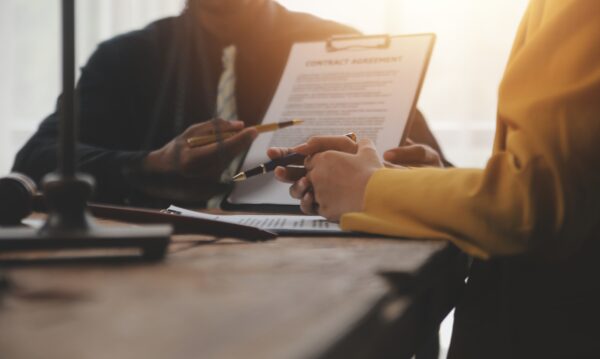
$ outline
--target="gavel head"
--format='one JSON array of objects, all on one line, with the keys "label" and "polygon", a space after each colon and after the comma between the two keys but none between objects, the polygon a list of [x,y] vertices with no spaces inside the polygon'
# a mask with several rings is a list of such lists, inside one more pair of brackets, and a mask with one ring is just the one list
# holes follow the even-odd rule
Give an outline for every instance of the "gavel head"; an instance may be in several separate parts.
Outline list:
[{"label": "gavel head", "polygon": [[13,173],[5,177],[0,178],[0,225],[17,225],[32,212],[34,195],[36,194],[37,190],[35,182],[26,176],[18,173]]}]

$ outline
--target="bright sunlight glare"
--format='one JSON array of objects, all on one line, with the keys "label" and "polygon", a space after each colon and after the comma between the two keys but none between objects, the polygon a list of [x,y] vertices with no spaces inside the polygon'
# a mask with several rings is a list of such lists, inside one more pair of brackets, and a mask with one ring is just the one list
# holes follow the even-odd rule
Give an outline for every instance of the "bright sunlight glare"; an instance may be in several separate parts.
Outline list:
[{"label": "bright sunlight glare", "polygon": [[398,34],[433,32],[437,34],[437,42],[418,106],[424,113],[449,158],[459,166],[482,167],[491,153],[497,102],[497,91],[519,22],[527,5],[527,0],[489,0],[483,1],[467,0],[281,0],[279,2],[290,9],[307,12],[347,24],[369,34],[385,33]]}]

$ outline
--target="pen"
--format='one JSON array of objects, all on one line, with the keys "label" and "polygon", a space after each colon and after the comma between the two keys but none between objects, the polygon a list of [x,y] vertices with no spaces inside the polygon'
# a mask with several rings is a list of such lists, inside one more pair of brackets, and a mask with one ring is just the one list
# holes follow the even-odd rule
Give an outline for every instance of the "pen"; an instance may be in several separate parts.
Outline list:
[{"label": "pen", "polygon": [[[207,145],[233,136],[239,132],[236,131],[230,131],[226,132],[194,137],[191,137],[186,140],[190,147],[195,147]],[[298,125],[304,122],[303,120],[299,119],[293,119],[293,120],[284,122],[274,123],[254,126],[258,133],[261,133],[274,131],[288,127]]]},{"label": "pen", "polygon": [[[234,182],[239,182],[244,181],[249,178],[270,172],[279,166],[285,167],[286,166],[303,161],[306,157],[304,155],[297,153],[292,153],[283,157],[272,160],[247,171],[241,172],[237,174],[232,178]],[[357,137],[355,133],[349,133],[345,135],[355,142],[357,141]]]}]

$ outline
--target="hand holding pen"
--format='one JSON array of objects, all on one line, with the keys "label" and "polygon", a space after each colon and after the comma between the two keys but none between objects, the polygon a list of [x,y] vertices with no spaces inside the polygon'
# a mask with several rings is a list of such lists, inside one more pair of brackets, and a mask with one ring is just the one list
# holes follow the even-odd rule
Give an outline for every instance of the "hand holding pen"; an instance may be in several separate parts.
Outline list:
[{"label": "hand holding pen", "polygon": [[[205,135],[189,137],[186,141],[189,147],[196,147],[203,146],[227,139],[232,137],[239,133],[239,131],[233,131],[229,131],[217,132]],[[300,119],[295,119],[288,121],[275,123],[263,124],[251,127],[249,128],[256,130],[257,133],[262,133],[275,131],[289,127],[299,125],[303,123],[304,121]]]},{"label": "hand holding pen", "polygon": [[[215,119],[190,126],[177,136],[160,148],[150,152],[143,161],[140,172],[146,177],[173,176],[184,178],[192,178],[212,183],[217,183],[221,175],[232,159],[247,150],[259,133],[253,128],[245,128],[244,123],[240,121],[228,121],[220,119]],[[187,143],[187,138],[213,134],[217,132],[237,132],[235,135],[220,142],[192,148]]]},{"label": "hand holding pen", "polygon": [[248,149],[250,145],[261,132],[274,131],[278,129],[300,124],[302,120],[295,120],[256,126],[246,128],[242,121],[228,121],[220,119],[208,121],[192,125],[181,134],[166,144],[161,148],[150,152],[142,162],[142,174],[147,175],[175,175],[185,178],[193,178],[212,183],[218,183],[223,172],[230,164],[231,160]]},{"label": "hand holding pen", "polygon": [[[278,173],[283,177],[279,180],[285,180],[286,176],[297,177],[304,172],[301,165],[306,157],[302,152],[316,142],[321,143],[322,140],[327,140],[328,148],[322,150],[335,150],[347,152],[355,151],[357,136],[353,133],[349,133],[343,136],[317,136],[310,139],[307,143],[291,148],[269,148],[267,154],[272,160],[249,170],[239,173],[233,177],[233,181],[239,182],[255,176],[275,171],[275,175],[279,177]],[[316,149],[310,149],[316,152],[321,152]]]},{"label": "hand holding pen", "polygon": [[[363,176],[364,155],[374,155],[374,161],[380,163],[370,140],[364,139],[358,144],[342,136],[335,137],[314,137],[305,144],[291,149],[269,149],[269,156],[276,157],[290,151],[307,156],[304,162],[306,167],[303,173],[291,171],[287,168],[277,168],[274,173],[277,179],[286,183],[292,183],[289,190],[291,197],[299,200],[302,211],[307,214],[317,214],[332,220],[339,220],[339,208],[352,208],[360,210],[361,195],[350,193],[357,188],[356,183],[366,184],[367,177]],[[336,183],[334,187],[326,185]],[[341,192],[345,196],[338,196]],[[332,193],[338,195],[332,197]]]}]

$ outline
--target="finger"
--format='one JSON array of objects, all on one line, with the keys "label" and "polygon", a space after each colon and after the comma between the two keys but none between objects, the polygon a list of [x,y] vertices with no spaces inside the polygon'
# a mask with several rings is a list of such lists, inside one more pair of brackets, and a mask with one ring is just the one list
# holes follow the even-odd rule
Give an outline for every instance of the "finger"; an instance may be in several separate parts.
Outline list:
[{"label": "finger", "polygon": [[314,169],[319,166],[324,167],[328,167],[332,165],[338,161],[345,156],[351,156],[349,154],[337,151],[327,151],[318,153],[306,157],[304,161],[304,167],[308,174]]},{"label": "finger", "polygon": [[195,136],[200,136],[212,134],[219,132],[241,131],[244,127],[244,123],[241,121],[226,121],[221,119],[217,119],[192,125],[186,129],[185,133],[185,137],[187,138]]},{"label": "finger", "polygon": [[414,146],[402,146],[404,147],[399,147],[389,150],[384,153],[384,160],[394,163],[409,162],[419,162],[423,157],[422,151]]},{"label": "finger", "polygon": [[306,156],[305,160],[304,161],[304,166],[307,172],[307,175],[310,176],[310,171],[311,171],[316,167],[317,163],[322,157],[322,153],[317,153],[317,154]]},{"label": "finger", "polygon": [[209,151],[218,153],[222,156],[221,158],[226,161],[230,161],[242,152],[248,149],[251,144],[258,135],[258,132],[253,128],[248,128],[246,129],[227,139],[226,139],[221,143],[215,143],[207,146]]},{"label": "finger", "polygon": [[274,173],[276,179],[282,182],[287,183],[293,183],[297,181],[306,175],[306,171],[304,167],[293,167],[289,166],[285,167],[278,166],[280,167],[275,168]]},{"label": "finger", "polygon": [[227,132],[236,131],[241,131],[245,126],[244,122],[236,120],[232,120],[230,121],[219,118],[218,119],[214,119],[209,122],[212,126],[211,127],[211,133]]},{"label": "finger", "polygon": [[346,136],[316,136],[310,138],[307,142],[293,148],[292,151],[306,155],[332,150],[350,153],[356,153],[357,149],[357,145],[353,140]]},{"label": "finger", "polygon": [[314,194],[310,191],[308,191],[301,200],[300,207],[303,213],[308,214],[317,214],[318,205],[315,200],[314,198]]},{"label": "finger", "polygon": [[369,151],[369,152],[374,151],[376,152],[376,148],[372,140],[371,140],[367,138],[362,138],[358,143],[358,153]]},{"label": "finger", "polygon": [[[396,169],[407,169],[409,168],[407,164],[403,165],[398,164],[387,161],[386,162],[385,160],[383,164],[385,168]],[[416,167],[414,166],[413,166],[411,167]]]},{"label": "finger", "polygon": [[223,141],[223,146],[225,150],[227,150],[236,155],[242,151],[248,148],[258,135],[258,131],[254,128],[248,128],[241,131],[235,135]]},{"label": "finger", "polygon": [[275,159],[279,158],[284,157],[292,153],[293,153],[290,148],[276,147],[272,147],[267,150],[267,156],[271,159]]},{"label": "finger", "polygon": [[314,189],[310,191],[313,199],[313,209],[314,213],[326,218],[328,218],[327,215],[327,211],[328,205],[324,203],[323,198],[323,194]]},{"label": "finger", "polygon": [[280,166],[275,168],[274,173],[275,178],[279,181],[285,183],[292,183],[296,182],[297,179],[292,178],[290,174],[288,174],[288,172],[285,167]]},{"label": "finger", "polygon": [[305,195],[310,189],[311,188],[311,184],[310,183],[306,177],[303,177],[297,181],[290,187],[289,192],[291,197],[294,198],[298,199],[302,199]]},{"label": "finger", "polygon": [[384,159],[392,163],[401,164],[424,164],[436,162],[436,154],[429,150],[425,146],[419,145],[410,145],[396,148],[389,150],[384,153]]}]

